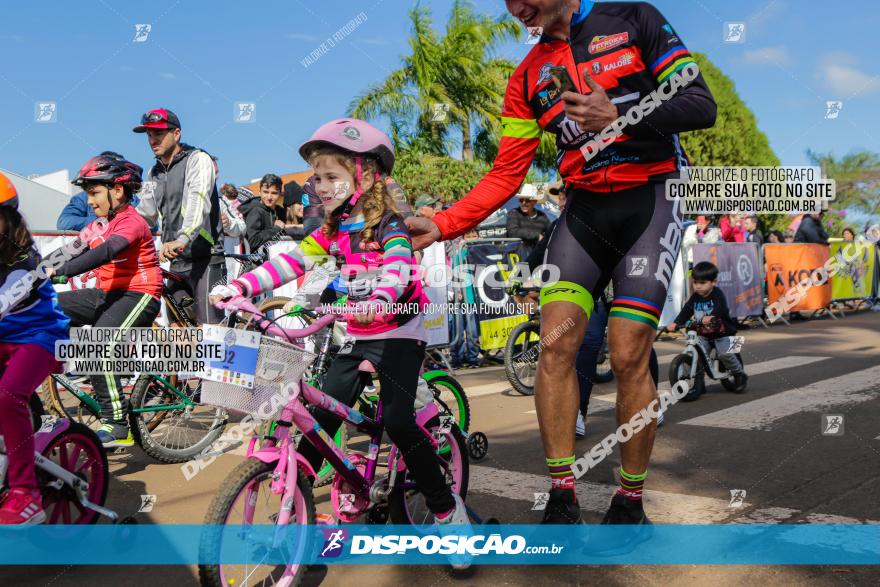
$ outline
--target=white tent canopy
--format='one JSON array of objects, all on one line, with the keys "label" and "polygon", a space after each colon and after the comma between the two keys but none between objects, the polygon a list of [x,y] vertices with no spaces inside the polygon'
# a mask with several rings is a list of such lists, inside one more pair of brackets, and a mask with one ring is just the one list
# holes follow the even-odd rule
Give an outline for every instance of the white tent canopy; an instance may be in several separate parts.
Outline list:
[{"label": "white tent canopy", "polygon": [[71,199],[69,193],[62,192],[4,169],[0,169],[0,171],[10,179],[19,194],[19,208],[28,223],[32,233],[37,233],[56,230],[57,221],[61,211]]}]

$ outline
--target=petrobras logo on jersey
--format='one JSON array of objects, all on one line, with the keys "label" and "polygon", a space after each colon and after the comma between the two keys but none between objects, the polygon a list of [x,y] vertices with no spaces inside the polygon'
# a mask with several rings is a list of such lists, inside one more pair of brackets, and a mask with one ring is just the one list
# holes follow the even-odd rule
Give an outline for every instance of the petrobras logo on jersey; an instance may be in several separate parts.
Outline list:
[{"label": "petrobras logo on jersey", "polygon": [[604,52],[629,42],[629,32],[624,32],[615,34],[602,36],[594,36],[588,47],[589,54],[595,54]]},{"label": "petrobras logo on jersey", "polygon": [[463,535],[393,535],[379,536],[357,535],[352,537],[350,552],[353,555],[374,554],[391,554],[402,555],[414,553],[429,555],[515,555],[525,553],[527,545],[525,537],[517,534],[503,537],[499,534],[492,534],[488,536],[482,535],[467,536]]}]

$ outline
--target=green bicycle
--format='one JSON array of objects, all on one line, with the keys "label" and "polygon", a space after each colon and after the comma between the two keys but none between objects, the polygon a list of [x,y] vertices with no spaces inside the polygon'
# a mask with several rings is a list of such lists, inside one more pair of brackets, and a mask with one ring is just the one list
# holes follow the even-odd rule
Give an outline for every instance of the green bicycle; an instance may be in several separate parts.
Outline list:
[{"label": "green bicycle", "polygon": [[[191,460],[216,441],[223,432],[228,418],[224,409],[199,404],[201,380],[195,377],[183,379],[177,374],[166,375],[142,372],[134,382],[130,395],[129,423],[135,440],[145,453],[157,460],[168,463],[181,463]],[[58,416],[80,422],[94,429],[100,427],[100,406],[91,393],[91,386],[65,375],[56,375],[48,377],[44,384],[44,397],[48,398],[48,409]],[[198,328],[197,321],[189,309],[195,303],[191,289],[182,277],[172,272],[163,270],[163,279],[182,284],[187,294],[180,301],[165,292],[163,296],[171,327]]]}]

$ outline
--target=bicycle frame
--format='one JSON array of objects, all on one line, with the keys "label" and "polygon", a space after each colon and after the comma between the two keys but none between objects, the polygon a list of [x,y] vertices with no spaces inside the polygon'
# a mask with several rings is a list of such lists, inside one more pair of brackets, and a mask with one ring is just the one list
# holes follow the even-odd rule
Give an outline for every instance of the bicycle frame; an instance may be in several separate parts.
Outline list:
[{"label": "bicycle frame", "polygon": [[709,377],[715,380],[718,380],[726,377],[726,375],[717,370],[718,363],[718,359],[711,360],[705,349],[698,341],[698,333],[694,330],[687,330],[687,345],[685,349],[681,354],[686,354],[692,357],[689,379],[694,379],[696,376],[698,364],[702,363]]},{"label": "bicycle frame", "polygon": [[[131,413],[138,413],[153,412],[183,409],[187,407],[196,405],[186,394],[182,393],[173,385],[162,376],[157,374],[150,374],[161,386],[166,391],[175,394],[184,403],[180,403],[168,405],[152,406],[141,408],[130,408]],[[51,377],[65,388],[79,400],[92,414],[96,416],[100,415],[100,407],[95,399],[89,394],[83,391],[79,388],[64,375],[52,374]]]}]

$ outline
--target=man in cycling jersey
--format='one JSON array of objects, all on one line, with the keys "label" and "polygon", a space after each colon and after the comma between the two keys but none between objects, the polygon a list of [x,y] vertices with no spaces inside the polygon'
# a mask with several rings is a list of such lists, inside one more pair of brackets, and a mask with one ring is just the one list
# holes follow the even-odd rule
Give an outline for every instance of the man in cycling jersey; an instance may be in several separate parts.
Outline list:
[{"label": "man in cycling jersey", "polygon": [[[142,169],[116,153],[105,152],[85,163],[73,183],[82,188],[88,196],[88,202],[98,218],[110,220],[106,230],[91,241],[81,254],[69,260],[57,270],[57,275],[71,277],[97,269],[98,287],[64,292],[59,295],[59,306],[71,320],[71,326],[115,327],[120,328],[149,327],[159,313],[162,290],[162,275],[151,231],[145,219],[139,215],[131,203],[132,196],[141,186]],[[91,377],[97,400],[100,406],[102,427],[96,432],[105,447],[133,446],[134,440],[128,425],[128,403],[118,375],[109,372]]]},{"label": "man in cycling jersey", "polygon": [[[160,216],[162,220],[162,247],[159,259],[170,262],[170,270],[182,274],[194,289],[197,318],[203,323],[217,323],[224,314],[209,303],[207,295],[213,284],[224,282],[223,232],[214,160],[204,151],[181,142],[181,128],[179,118],[168,109],[159,108],[144,113],[140,125],[132,130],[137,133],[145,133],[157,161],[147,175],[137,208],[138,212],[145,217],[150,225],[155,225]],[[183,297],[183,288],[170,292],[176,297]]]},{"label": "man in cycling jersey", "polygon": [[[502,136],[493,169],[459,203],[429,219],[408,219],[416,248],[437,240],[454,238],[480,223],[513,195],[526,176],[544,131],[556,134],[559,170],[569,197],[568,205],[548,243],[544,263],[560,268],[560,280],[542,288],[542,336],[556,340],[542,349],[537,374],[536,408],[551,481],[550,499],[544,514],[544,523],[580,523],[581,515],[574,489],[574,429],[578,405],[577,379],[573,366],[594,301],[612,280],[616,296],[610,307],[609,339],[612,364],[618,384],[617,422],[626,422],[657,397],[647,360],[680,244],[681,215],[677,205],[665,199],[664,180],[675,175],[685,159],[676,133],[713,126],[716,114],[715,103],[693,59],[674,29],[652,5],[640,2],[591,2],[587,0],[506,0],[508,11],[528,28],[542,27],[543,35],[509,79],[502,114]],[[640,499],[656,429],[653,423],[621,446],[621,484],[602,523],[648,524]],[[645,109],[599,150],[592,139],[652,93],[661,90],[670,98],[648,114]],[[551,73],[563,65],[577,92],[557,89]],[[685,73],[691,82],[680,85]]]}]

